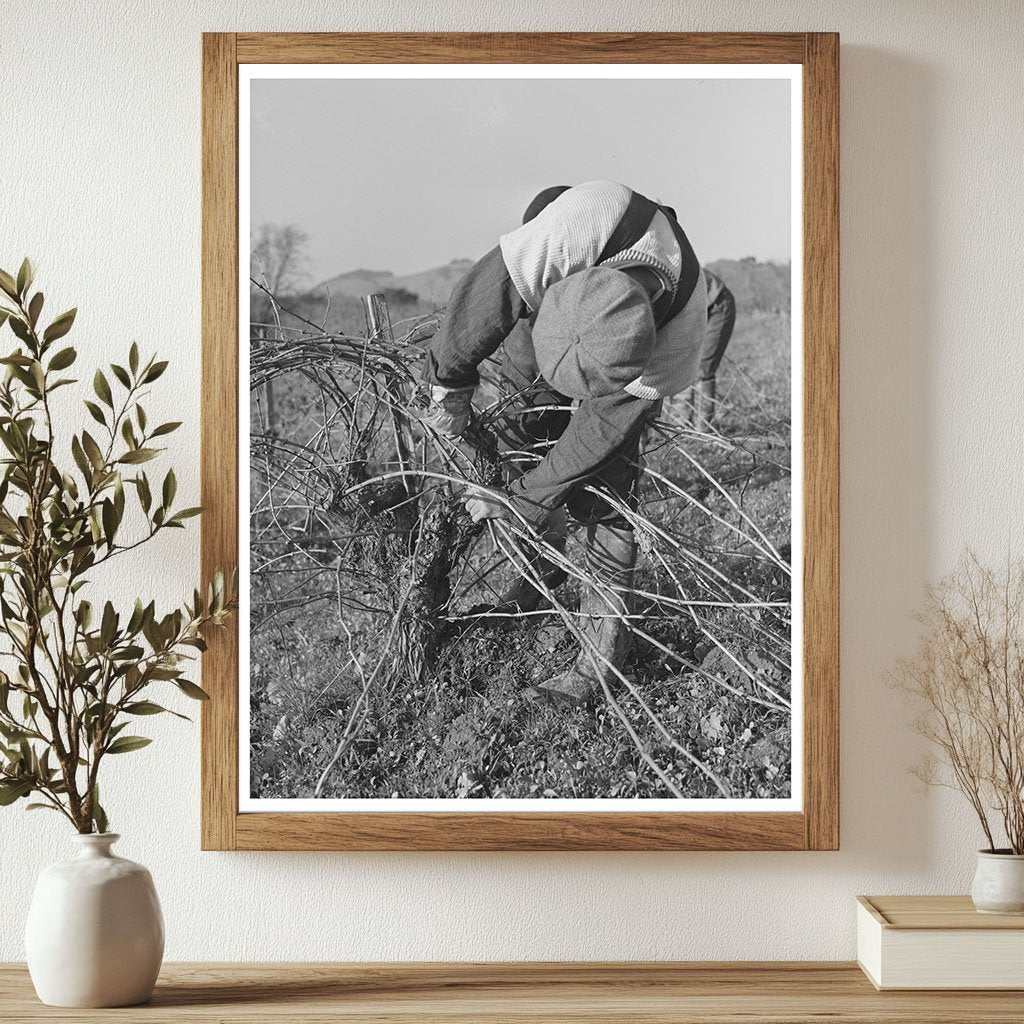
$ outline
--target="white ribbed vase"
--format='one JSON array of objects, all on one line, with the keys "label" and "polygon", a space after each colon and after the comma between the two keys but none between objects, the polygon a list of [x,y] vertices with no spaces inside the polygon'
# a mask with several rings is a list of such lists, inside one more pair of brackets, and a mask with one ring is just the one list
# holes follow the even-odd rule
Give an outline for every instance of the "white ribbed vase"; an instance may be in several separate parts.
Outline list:
[{"label": "white ribbed vase", "polygon": [[977,868],[971,891],[972,898],[976,909],[982,913],[1024,915],[1024,856],[1001,851],[979,851]]},{"label": "white ribbed vase", "polygon": [[46,867],[37,881],[26,924],[26,958],[39,1000],[49,1005],[69,1007],[116,1007],[142,1003],[151,996],[162,962],[164,939],[162,913],[150,873],[145,867],[114,855],[110,848],[120,837],[113,833],[73,836],[82,849],[77,857]]}]

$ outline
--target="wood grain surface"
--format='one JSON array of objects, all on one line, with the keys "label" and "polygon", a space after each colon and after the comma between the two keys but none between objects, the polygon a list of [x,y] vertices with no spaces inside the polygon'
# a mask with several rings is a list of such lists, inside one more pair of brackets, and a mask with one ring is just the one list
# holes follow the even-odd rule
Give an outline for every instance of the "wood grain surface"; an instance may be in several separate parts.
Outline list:
[{"label": "wood grain surface", "polygon": [[822,1024],[1018,1024],[1024,1017],[1024,992],[877,992],[857,967],[850,963],[702,964],[528,964],[431,964],[166,964],[151,1004],[120,1010],[59,1010],[38,1003],[23,965],[0,966],[0,1018],[7,1024],[48,1021],[202,1024],[209,1022],[276,1022],[280,1024],[326,1024],[330,1022],[501,1024],[725,1024]]},{"label": "wood grain surface", "polygon": [[804,555],[803,690],[804,712],[804,789],[807,850],[831,850],[839,847],[839,248],[839,124],[838,35],[808,34],[803,69],[804,144],[804,432],[803,437]]},{"label": "wood grain surface", "polygon": [[208,579],[216,566],[234,566],[238,556],[238,312],[237,71],[239,63],[477,63],[791,63],[804,65],[804,531],[803,762],[804,808],[800,813],[677,813],[381,814],[238,813],[238,644],[236,627],[214,640],[203,662],[203,682],[213,698],[202,710],[202,846],[220,850],[671,850],[830,850],[839,845],[838,702],[838,485],[838,35],[826,33],[618,34],[601,33],[455,34],[207,34],[203,41],[203,368],[202,427],[203,574]]},{"label": "wood grain surface", "polygon": [[329,849],[384,850],[542,851],[547,850],[715,850],[730,849],[805,850],[805,823],[803,814],[741,813],[563,813],[505,814],[489,813],[379,814],[239,813],[234,824],[238,849],[275,850]]},{"label": "wood grain surface", "polygon": [[970,896],[862,896],[857,899],[883,927],[901,930],[941,930],[1024,931],[1024,915],[978,913]]},{"label": "wood grain surface", "polygon": [[542,33],[241,33],[236,36],[239,63],[749,63],[800,63],[805,59],[806,33]]},{"label": "wood grain surface", "polygon": [[[238,277],[237,70],[234,35],[208,34],[203,36],[202,156],[202,230],[201,503],[206,511],[201,518],[201,570],[204,589],[219,566],[229,573],[238,563]],[[228,629],[210,632],[208,650],[203,656],[203,683],[211,698],[201,715],[202,848],[231,849],[235,846],[234,826],[238,803],[238,624],[233,618]]]}]

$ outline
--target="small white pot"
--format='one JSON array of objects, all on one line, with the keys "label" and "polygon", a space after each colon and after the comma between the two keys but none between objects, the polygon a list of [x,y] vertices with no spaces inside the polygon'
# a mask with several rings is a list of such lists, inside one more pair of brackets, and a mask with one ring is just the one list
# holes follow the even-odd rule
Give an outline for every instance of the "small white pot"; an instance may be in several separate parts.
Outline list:
[{"label": "small white pot", "polygon": [[976,909],[982,913],[1024,915],[1024,855],[1016,855],[1008,851],[979,851],[977,868],[971,891],[972,898]]},{"label": "small white pot", "polygon": [[162,914],[150,873],[145,867],[114,855],[110,848],[120,837],[112,833],[73,836],[82,849],[78,856],[43,869],[36,884],[26,926],[26,955],[30,974],[39,999],[48,1005],[68,1007],[116,1007],[142,1003],[151,996],[162,962],[164,939]]}]

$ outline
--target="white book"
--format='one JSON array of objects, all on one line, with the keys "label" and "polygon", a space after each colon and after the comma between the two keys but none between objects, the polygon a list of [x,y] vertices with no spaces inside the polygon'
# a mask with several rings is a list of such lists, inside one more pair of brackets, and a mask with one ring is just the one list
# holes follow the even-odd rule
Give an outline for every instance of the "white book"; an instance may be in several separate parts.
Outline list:
[{"label": "white book", "polygon": [[1024,989],[1024,916],[979,914],[968,896],[917,897],[913,896],[858,897],[857,922],[858,963],[877,989]]}]

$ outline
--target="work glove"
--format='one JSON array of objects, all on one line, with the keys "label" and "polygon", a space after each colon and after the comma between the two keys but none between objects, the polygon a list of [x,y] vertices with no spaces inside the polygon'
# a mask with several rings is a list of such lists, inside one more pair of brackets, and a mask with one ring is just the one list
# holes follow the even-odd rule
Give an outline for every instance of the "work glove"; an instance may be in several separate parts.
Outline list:
[{"label": "work glove", "polygon": [[463,503],[473,522],[477,523],[490,519],[508,519],[513,518],[508,510],[507,503],[487,490],[470,485],[466,489],[462,498]]},{"label": "work glove", "polygon": [[475,389],[473,387],[451,388],[436,384],[430,386],[430,403],[423,422],[442,435],[453,438],[462,436],[469,426],[472,414],[472,397]]}]

